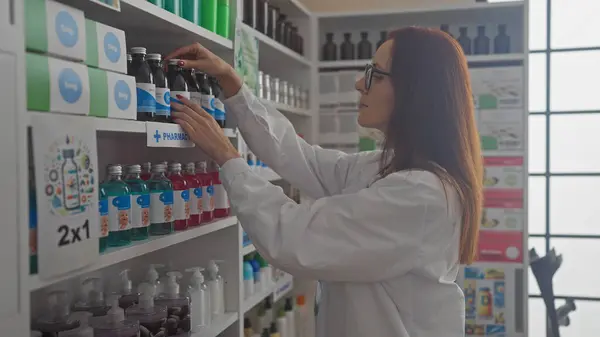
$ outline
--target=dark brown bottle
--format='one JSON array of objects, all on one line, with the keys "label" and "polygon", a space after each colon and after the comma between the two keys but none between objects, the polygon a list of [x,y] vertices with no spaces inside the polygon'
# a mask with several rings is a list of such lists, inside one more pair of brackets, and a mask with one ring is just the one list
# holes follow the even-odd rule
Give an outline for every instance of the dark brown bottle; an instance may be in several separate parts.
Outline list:
[{"label": "dark brown bottle", "polygon": [[368,37],[368,32],[361,32],[361,41],[359,41],[358,46],[358,59],[360,60],[364,60],[371,59],[372,57],[372,44],[369,42]]},{"label": "dark brown bottle", "polygon": [[264,34],[265,32],[265,27],[266,21],[265,12],[266,14],[265,8],[267,4],[266,0],[255,0],[256,2],[256,7],[255,24],[254,28],[260,32]]},{"label": "dark brown bottle", "polygon": [[336,61],[337,59],[337,47],[333,40],[334,33],[327,33],[326,36],[326,42],[323,46],[322,55],[322,60],[325,61]]},{"label": "dark brown bottle", "polygon": [[284,32],[283,43],[286,47],[291,48],[292,38],[292,28],[293,26],[291,22],[290,21],[286,21],[285,23],[284,21]]},{"label": "dark brown bottle", "polygon": [[474,40],[474,54],[477,55],[486,55],[490,53],[490,39],[485,34],[485,26],[478,26],[477,29],[478,32],[476,37]]},{"label": "dark brown bottle", "polygon": [[300,55],[304,55],[304,41],[302,36],[298,34],[297,39],[297,50]]},{"label": "dark brown bottle", "polygon": [[458,38],[457,39],[458,42],[462,48],[465,55],[469,55],[472,54],[472,42],[467,33],[467,27],[460,27],[459,30],[460,33]]},{"label": "dark brown bottle", "polygon": [[268,6],[267,19],[267,28],[266,26],[267,35],[273,39],[275,39],[275,34],[277,23],[277,19],[279,16],[279,10],[277,7],[273,6]]},{"label": "dark brown bottle", "polygon": [[340,48],[341,60],[352,60],[355,58],[354,45],[351,41],[351,33],[344,33],[344,40],[342,43]]},{"label": "dark brown bottle", "polygon": [[291,30],[291,39],[290,48],[294,51],[298,53],[299,53],[298,44],[299,36],[298,31],[298,27],[293,26]]},{"label": "dark brown bottle", "polygon": [[243,23],[244,23],[251,27],[255,28],[255,22],[256,4],[256,0],[244,0],[243,17]]},{"label": "dark brown bottle", "polygon": [[454,37],[449,31],[449,25],[447,24],[441,24],[440,29],[442,31],[446,33],[452,37]]},{"label": "dark brown bottle", "polygon": [[378,49],[381,45],[387,41],[388,37],[388,32],[386,31],[381,31],[380,34],[380,39],[377,43],[376,45],[376,49]]},{"label": "dark brown bottle", "polygon": [[506,24],[501,24],[499,25],[498,26],[498,33],[494,40],[494,53],[499,54],[505,54],[510,52],[510,38],[506,33]]},{"label": "dark brown bottle", "polygon": [[285,33],[285,22],[287,18],[288,17],[284,14],[280,13],[278,19],[277,17],[275,36],[276,41],[283,44],[283,41]]}]

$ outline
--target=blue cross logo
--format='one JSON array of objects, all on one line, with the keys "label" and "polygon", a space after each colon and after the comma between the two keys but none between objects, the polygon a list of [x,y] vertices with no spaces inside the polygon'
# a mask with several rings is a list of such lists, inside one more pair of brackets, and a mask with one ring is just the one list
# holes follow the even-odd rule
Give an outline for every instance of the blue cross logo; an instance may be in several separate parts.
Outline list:
[{"label": "blue cross logo", "polygon": [[158,130],[157,129],[153,137],[154,138],[155,138],[157,144],[160,141],[161,137],[161,136]]}]

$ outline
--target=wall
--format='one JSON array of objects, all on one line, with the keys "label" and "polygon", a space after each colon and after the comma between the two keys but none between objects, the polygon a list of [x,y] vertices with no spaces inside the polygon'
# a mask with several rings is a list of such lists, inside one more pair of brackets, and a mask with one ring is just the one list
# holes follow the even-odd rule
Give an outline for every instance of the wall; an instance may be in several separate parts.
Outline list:
[{"label": "wall", "polygon": [[303,3],[313,12],[345,12],[368,11],[377,11],[385,9],[396,9],[400,8],[405,9],[414,9],[435,6],[450,6],[471,4],[475,2],[475,0],[372,0],[368,1],[362,0],[298,0]]}]

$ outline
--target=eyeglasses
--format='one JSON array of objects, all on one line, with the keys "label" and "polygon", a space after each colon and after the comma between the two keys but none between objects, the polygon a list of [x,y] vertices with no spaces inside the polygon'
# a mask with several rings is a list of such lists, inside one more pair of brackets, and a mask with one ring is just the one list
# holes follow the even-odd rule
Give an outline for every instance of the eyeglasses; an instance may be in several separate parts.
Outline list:
[{"label": "eyeglasses", "polygon": [[390,76],[390,73],[379,69],[374,66],[374,65],[370,63],[366,65],[364,77],[365,81],[365,90],[367,91],[371,88],[373,74],[376,73],[381,75]]}]

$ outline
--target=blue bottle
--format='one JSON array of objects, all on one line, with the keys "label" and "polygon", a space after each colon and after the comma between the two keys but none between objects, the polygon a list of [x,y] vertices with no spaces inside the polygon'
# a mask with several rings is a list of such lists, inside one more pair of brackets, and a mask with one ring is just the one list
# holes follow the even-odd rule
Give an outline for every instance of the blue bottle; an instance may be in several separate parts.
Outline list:
[{"label": "blue bottle", "polygon": [[109,230],[108,241],[108,245],[114,247],[118,247],[127,245],[131,243],[131,188],[122,180],[122,166],[118,164],[113,164],[108,166],[107,171],[107,179],[100,185],[106,192],[108,199]]}]

